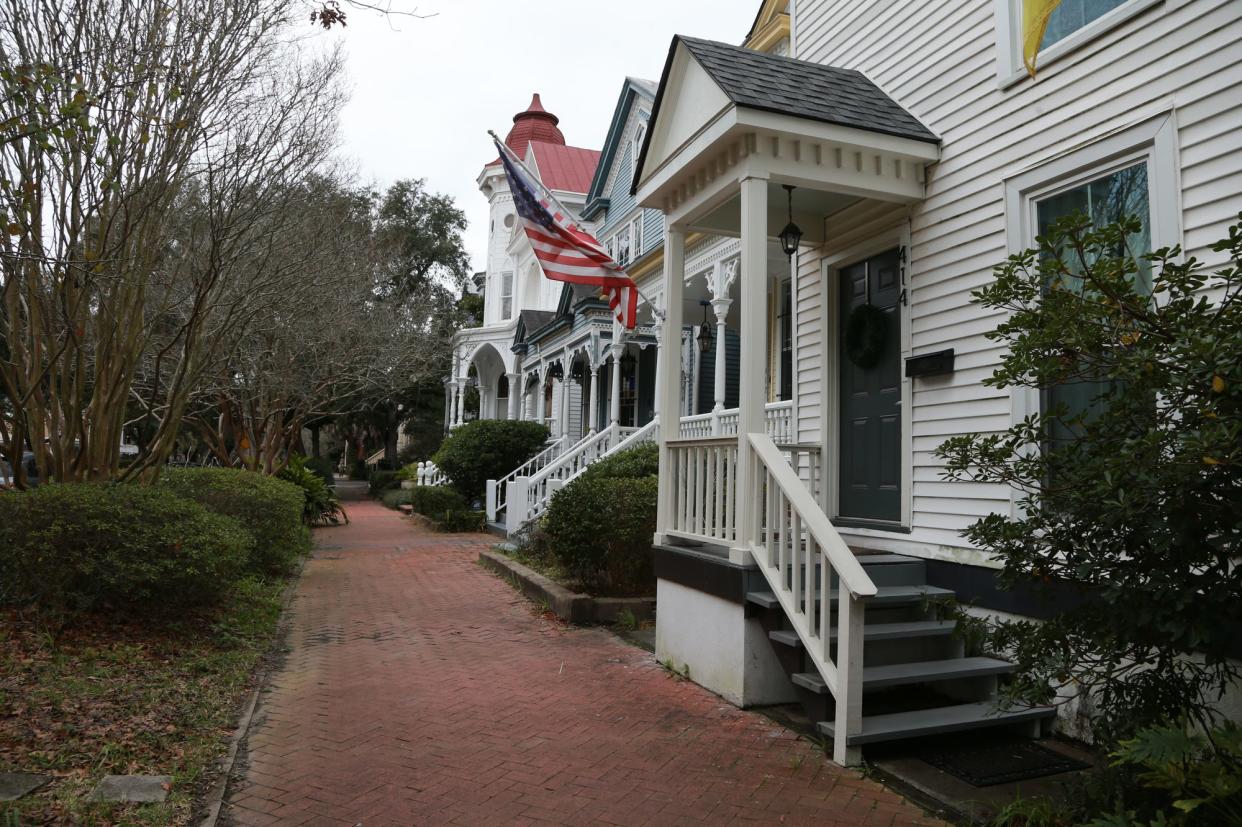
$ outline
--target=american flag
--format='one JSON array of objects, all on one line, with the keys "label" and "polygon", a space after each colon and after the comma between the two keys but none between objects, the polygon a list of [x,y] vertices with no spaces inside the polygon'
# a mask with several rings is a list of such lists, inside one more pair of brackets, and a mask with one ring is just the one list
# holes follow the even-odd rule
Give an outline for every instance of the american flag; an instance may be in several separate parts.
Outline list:
[{"label": "american flag", "polygon": [[501,157],[519,218],[546,277],[552,280],[598,287],[607,300],[617,319],[627,330],[635,328],[638,294],[637,285],[594,237],[582,229],[548,191],[532,176],[503,143],[494,139]]}]

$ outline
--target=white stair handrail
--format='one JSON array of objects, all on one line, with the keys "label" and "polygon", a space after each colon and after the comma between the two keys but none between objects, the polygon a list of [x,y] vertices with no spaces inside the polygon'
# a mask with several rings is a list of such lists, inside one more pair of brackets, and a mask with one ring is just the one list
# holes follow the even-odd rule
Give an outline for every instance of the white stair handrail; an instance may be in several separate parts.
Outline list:
[{"label": "white stair handrail", "polygon": [[618,434],[626,430],[615,424],[611,424],[595,434],[590,434],[536,474],[530,478],[526,514],[528,520],[537,516],[543,511],[552,494],[571,477],[605,454],[610,446],[619,439]]},{"label": "white stair handrail", "polygon": [[[861,601],[878,593],[875,585],[770,436],[751,432],[746,440],[755,460],[754,479],[755,501],[747,506],[756,509],[752,522],[754,535],[743,539],[835,701],[834,760],[841,764],[858,763],[859,754],[848,746],[848,738],[861,730],[863,654],[863,606]],[[836,657],[831,654],[831,616],[833,572],[839,588]]]},{"label": "white stair handrail", "polygon": [[489,522],[495,522],[506,508],[508,484],[518,477],[528,477],[541,469],[560,455],[561,448],[568,439],[567,434],[551,439],[545,448],[499,480],[488,480],[487,485],[487,509]]}]

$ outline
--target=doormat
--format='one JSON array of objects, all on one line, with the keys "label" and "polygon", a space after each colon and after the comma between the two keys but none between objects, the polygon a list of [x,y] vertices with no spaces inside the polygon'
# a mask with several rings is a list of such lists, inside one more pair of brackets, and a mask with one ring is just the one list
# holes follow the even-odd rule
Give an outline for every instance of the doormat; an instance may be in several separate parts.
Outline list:
[{"label": "doormat", "polygon": [[1029,740],[1006,740],[970,743],[954,747],[930,749],[919,754],[919,758],[935,767],[976,787],[984,787],[1037,778],[1090,768],[1090,764],[1069,757]]}]

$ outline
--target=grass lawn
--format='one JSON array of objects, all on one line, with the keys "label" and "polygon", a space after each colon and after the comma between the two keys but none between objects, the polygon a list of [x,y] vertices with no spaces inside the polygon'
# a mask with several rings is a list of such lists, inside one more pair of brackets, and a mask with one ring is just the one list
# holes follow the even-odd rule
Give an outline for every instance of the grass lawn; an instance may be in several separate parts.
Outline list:
[{"label": "grass lawn", "polygon": [[[249,688],[255,664],[270,648],[279,620],[282,582],[245,581],[227,606],[210,614],[181,615],[169,620],[119,625],[98,620],[78,623],[57,631],[12,613],[0,613],[0,771],[47,773],[55,777],[49,785],[18,802],[0,803],[0,825],[20,824],[173,825],[188,823],[195,800],[210,787]],[[167,802],[157,805],[87,803],[84,799],[103,775],[132,773],[173,776]]]}]

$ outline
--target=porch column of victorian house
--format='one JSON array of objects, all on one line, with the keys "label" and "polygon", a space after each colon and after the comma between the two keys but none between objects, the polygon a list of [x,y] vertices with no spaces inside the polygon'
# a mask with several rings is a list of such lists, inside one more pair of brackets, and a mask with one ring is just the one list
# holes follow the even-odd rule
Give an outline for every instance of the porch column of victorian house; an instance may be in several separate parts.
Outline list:
[{"label": "porch column of victorian house", "polygon": [[612,358],[610,390],[610,426],[619,426],[621,386],[622,377],[621,372],[621,361],[625,346],[623,339],[624,332],[614,322],[614,338],[610,347]]},{"label": "porch column of victorian house", "polygon": [[[561,395],[558,415],[560,420],[559,430],[562,436],[569,437],[570,433],[570,423],[571,397],[570,387],[572,380],[572,361],[570,353],[566,348],[561,357],[561,377],[560,381]],[[568,439],[566,445],[573,444],[576,440]]]},{"label": "porch column of victorian house", "polygon": [[767,345],[767,283],[766,268],[768,183],[766,179],[750,177],[741,180],[740,228],[741,232],[741,270],[739,278],[740,325],[738,445],[737,483],[734,487],[736,526],[734,545],[729,554],[733,562],[743,562],[749,558],[748,546],[756,537],[758,514],[756,504],[758,500],[756,459],[749,445],[749,434],[764,432],[765,368]]},{"label": "porch column of victorian house", "polygon": [[464,414],[465,392],[469,377],[459,376],[456,382],[456,407],[454,427],[459,426],[464,423]]},{"label": "porch column of victorian house", "polygon": [[508,420],[516,420],[521,418],[522,413],[521,409],[522,393],[523,386],[521,382],[522,377],[520,373],[515,372],[505,374],[507,385],[508,395],[507,399],[508,411]]},{"label": "porch column of victorian house", "polygon": [[594,348],[588,364],[590,369],[588,394],[589,404],[589,426],[587,430],[587,434],[593,434],[598,430],[599,412],[598,373],[600,365],[598,361],[594,356]]},{"label": "porch column of victorian house", "polygon": [[733,281],[738,263],[736,259],[718,265],[714,275],[711,304],[716,320],[716,331],[714,373],[714,404],[712,412],[712,434],[717,437],[722,433],[720,417],[725,408],[727,363],[726,321],[729,310],[733,302],[728,296],[729,289]]},{"label": "porch column of victorian house", "polygon": [[674,503],[678,493],[671,484],[673,469],[670,441],[678,439],[680,429],[681,367],[681,337],[685,260],[685,231],[666,222],[664,249],[663,300],[664,315],[660,325],[662,346],[658,353],[660,381],[656,385],[659,408],[663,417],[659,429],[659,479],[665,482],[658,487],[656,543],[664,543],[667,539],[666,531],[673,526]]},{"label": "porch column of victorian house", "polygon": [[545,386],[548,379],[547,373],[548,373],[547,363],[545,362],[540,365],[538,374],[539,380],[535,394],[534,405],[535,403],[535,419],[540,424],[546,424],[546,413],[544,401],[545,395]]},{"label": "porch column of victorian house", "polygon": [[455,405],[455,384],[451,375],[444,378],[443,382],[444,390],[444,403],[443,426],[445,431],[449,430],[452,424]]}]

